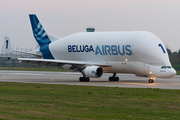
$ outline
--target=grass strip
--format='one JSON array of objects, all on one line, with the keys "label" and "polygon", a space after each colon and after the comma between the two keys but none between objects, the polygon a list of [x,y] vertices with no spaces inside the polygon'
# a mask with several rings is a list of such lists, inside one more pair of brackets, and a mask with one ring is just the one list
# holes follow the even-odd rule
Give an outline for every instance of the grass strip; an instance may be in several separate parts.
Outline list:
[{"label": "grass strip", "polygon": [[75,120],[88,120],[92,119],[94,120],[98,119],[103,120],[120,120],[118,119],[125,120],[141,120],[148,119],[146,120],[159,119],[164,119],[169,120],[180,119],[180,90],[153,89],[147,88],[148,89],[134,88],[103,87],[85,86],[59,85],[38,84],[22,83],[16,83],[0,82],[0,119],[12,119],[14,120],[25,119],[29,120],[34,119],[42,120],[46,119],[50,119]]}]

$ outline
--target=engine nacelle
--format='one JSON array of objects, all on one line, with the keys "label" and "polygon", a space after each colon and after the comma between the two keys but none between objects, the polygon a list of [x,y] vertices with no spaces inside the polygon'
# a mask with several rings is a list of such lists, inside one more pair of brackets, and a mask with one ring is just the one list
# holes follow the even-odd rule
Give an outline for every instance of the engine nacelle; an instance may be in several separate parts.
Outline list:
[{"label": "engine nacelle", "polygon": [[82,73],[83,72],[87,77],[98,78],[102,76],[103,74],[103,69],[101,67],[97,66],[88,66],[84,69],[83,69]]}]

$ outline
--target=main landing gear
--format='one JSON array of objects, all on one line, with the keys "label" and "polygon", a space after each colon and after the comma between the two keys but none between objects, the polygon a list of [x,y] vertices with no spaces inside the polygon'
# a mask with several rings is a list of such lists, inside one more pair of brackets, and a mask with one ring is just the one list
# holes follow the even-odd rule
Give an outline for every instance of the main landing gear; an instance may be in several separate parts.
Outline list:
[{"label": "main landing gear", "polygon": [[119,81],[119,77],[116,77],[116,72],[115,74],[114,72],[112,77],[109,77],[109,81]]},{"label": "main landing gear", "polygon": [[90,80],[90,78],[88,77],[80,77],[79,80],[81,82],[89,82]]},{"label": "main landing gear", "polygon": [[81,72],[83,75],[83,77],[80,77],[79,80],[81,82],[89,82],[90,80],[90,78],[89,77],[85,77],[87,76]]}]

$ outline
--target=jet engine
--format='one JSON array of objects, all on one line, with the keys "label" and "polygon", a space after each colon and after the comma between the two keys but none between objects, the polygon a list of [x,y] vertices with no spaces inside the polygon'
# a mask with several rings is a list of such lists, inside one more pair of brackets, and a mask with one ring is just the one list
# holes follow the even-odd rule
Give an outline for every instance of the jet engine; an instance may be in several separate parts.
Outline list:
[{"label": "jet engine", "polygon": [[83,74],[84,74],[88,77],[94,78],[98,78],[102,76],[103,74],[103,69],[101,67],[97,66],[87,66],[84,70],[83,68],[83,72],[82,70]]}]

